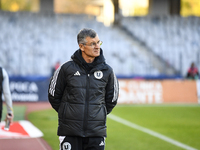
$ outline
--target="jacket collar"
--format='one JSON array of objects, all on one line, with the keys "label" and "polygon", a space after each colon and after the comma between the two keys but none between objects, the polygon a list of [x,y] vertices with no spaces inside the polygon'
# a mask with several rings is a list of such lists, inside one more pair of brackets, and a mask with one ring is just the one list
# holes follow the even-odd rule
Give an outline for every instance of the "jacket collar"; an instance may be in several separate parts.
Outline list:
[{"label": "jacket collar", "polygon": [[93,68],[97,68],[95,70],[98,68],[99,70],[101,67],[101,65],[105,64],[105,59],[103,55],[103,51],[104,50],[100,49],[100,55],[97,57],[95,59],[92,63],[85,63],[87,62],[83,59],[81,50],[79,48],[71,57],[73,61],[74,61],[85,68],[88,72],[89,71],[93,70]]}]

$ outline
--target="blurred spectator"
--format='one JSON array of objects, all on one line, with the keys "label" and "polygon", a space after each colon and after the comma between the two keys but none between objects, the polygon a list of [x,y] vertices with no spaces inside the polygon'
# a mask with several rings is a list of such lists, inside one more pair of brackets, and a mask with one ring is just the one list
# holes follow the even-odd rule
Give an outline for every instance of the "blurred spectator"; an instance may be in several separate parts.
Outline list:
[{"label": "blurred spectator", "polygon": [[199,73],[197,67],[195,67],[195,63],[193,62],[188,70],[186,78],[189,79],[193,79],[196,80],[194,79],[199,79]]},{"label": "blurred spectator", "polygon": [[55,65],[53,66],[52,71],[52,77],[54,73],[60,66],[60,61],[57,61]]},{"label": "blurred spectator", "polygon": [[14,117],[13,113],[12,102],[10,90],[9,85],[9,78],[7,73],[5,69],[1,67],[0,68],[0,122],[2,117],[3,106],[2,93],[4,96],[5,101],[7,108],[7,116],[12,116],[8,118],[9,117],[6,117],[6,121],[7,119],[11,122],[13,121],[13,117]]},{"label": "blurred spectator", "polygon": [[55,65],[55,70],[57,70],[60,66],[60,62],[58,60]]}]

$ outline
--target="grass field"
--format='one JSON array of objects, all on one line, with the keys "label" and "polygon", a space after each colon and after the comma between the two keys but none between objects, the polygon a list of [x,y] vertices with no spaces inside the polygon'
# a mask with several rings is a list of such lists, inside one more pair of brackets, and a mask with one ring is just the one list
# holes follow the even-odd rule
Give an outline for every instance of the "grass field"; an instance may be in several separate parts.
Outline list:
[{"label": "grass field", "polygon": [[[14,121],[23,120],[25,119],[25,112],[26,108],[23,104],[23,106],[17,106],[13,105],[14,117]],[[5,119],[7,112],[6,106],[4,103],[3,108],[2,120],[6,120]]]},{"label": "grass field", "polygon": [[[192,149],[200,149],[200,105],[118,105],[108,117],[107,123],[108,129],[108,136],[106,140],[106,150],[166,150],[174,150],[189,149],[184,146],[188,146]],[[28,119],[44,133],[44,139],[49,143],[53,150],[57,150],[59,143],[58,138],[56,134],[57,130],[57,116],[56,112],[52,109],[48,110],[30,113]],[[143,129],[150,129],[147,131],[153,131],[170,139],[172,142],[167,142],[159,137],[153,136],[139,129],[129,126],[132,123],[138,125]],[[113,115],[125,120],[121,122],[111,119]],[[173,144],[174,141],[183,144],[183,146],[183,147],[178,146]],[[129,124],[122,124],[127,121]]]}]

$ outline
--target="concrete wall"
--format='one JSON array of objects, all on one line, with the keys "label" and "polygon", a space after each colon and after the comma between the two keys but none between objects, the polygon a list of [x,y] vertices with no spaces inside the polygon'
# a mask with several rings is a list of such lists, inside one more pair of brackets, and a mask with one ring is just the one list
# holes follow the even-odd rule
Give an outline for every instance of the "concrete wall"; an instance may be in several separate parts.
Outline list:
[{"label": "concrete wall", "polygon": [[54,12],[54,0],[40,0],[40,12]]},{"label": "concrete wall", "polygon": [[180,13],[180,5],[181,1],[180,3],[181,0],[149,0],[149,16],[156,16],[171,15],[179,15]]},{"label": "concrete wall", "polygon": [[170,1],[168,0],[149,0],[149,16],[168,15],[170,14]]}]

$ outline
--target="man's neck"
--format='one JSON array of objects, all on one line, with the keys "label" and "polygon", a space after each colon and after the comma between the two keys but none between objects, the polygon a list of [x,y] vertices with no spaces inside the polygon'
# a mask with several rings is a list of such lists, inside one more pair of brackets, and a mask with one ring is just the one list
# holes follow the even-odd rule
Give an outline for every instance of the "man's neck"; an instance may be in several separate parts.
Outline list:
[{"label": "man's neck", "polygon": [[93,59],[87,59],[86,61],[86,59],[85,60],[87,63],[91,63],[95,60]]},{"label": "man's neck", "polygon": [[88,57],[86,54],[85,56],[83,52],[82,55],[83,59],[87,62],[85,63],[92,63],[94,61],[95,57]]}]

